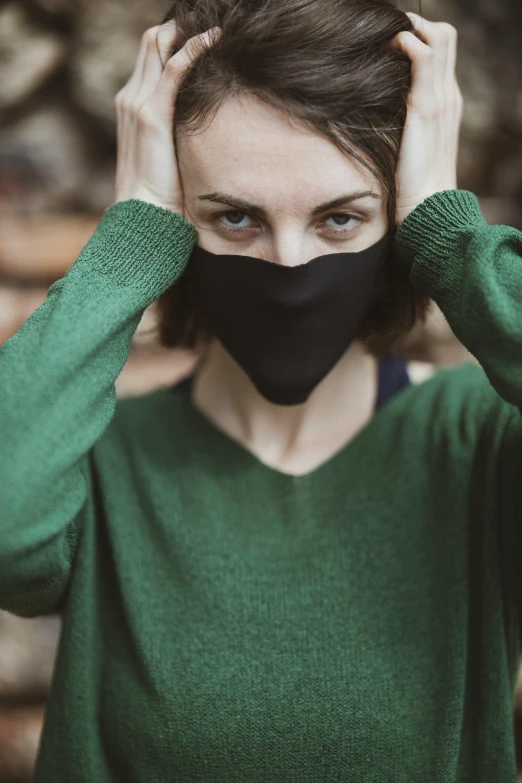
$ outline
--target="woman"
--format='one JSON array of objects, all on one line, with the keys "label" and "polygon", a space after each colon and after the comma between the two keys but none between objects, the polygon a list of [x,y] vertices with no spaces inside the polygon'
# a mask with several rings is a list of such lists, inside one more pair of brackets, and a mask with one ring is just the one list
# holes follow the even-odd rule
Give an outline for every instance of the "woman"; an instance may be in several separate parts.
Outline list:
[{"label": "woman", "polygon": [[[511,706],[520,650],[521,564],[520,486],[522,374],[520,344],[521,235],[511,228],[486,224],[473,194],[456,190],[456,154],[462,102],[455,78],[456,36],[454,29],[399,12],[384,0],[181,2],[144,37],[134,74],[117,97],[119,146],[116,199],[74,265],[49,290],[48,299],[1,350],[2,514],[1,607],[26,617],[62,610],[63,628],[37,765],[36,782],[224,781],[516,781]],[[160,297],[164,343],[208,341],[204,361],[189,385],[115,403],[114,386],[144,308]],[[388,390],[383,346],[424,310],[427,295],[438,302],[457,335],[482,364],[441,371],[421,386],[408,385],[402,372]],[[209,107],[217,94],[219,106],[208,124],[191,107]],[[337,90],[343,76],[349,97]]]}]

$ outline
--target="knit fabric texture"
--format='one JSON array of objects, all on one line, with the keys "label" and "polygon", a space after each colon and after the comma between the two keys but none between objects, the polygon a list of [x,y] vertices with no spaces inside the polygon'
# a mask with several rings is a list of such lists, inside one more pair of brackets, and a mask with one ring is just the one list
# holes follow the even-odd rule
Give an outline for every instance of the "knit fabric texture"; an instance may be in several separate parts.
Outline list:
[{"label": "knit fabric texture", "polygon": [[516,781],[512,702],[520,655],[522,567],[522,424],[522,234],[506,226],[488,226],[472,193],[448,190],[430,197],[407,217],[395,236],[398,257],[411,268],[412,281],[440,305],[454,331],[479,362],[439,370],[430,380],[398,392],[344,448],[309,474],[296,478],[268,467],[194,408],[188,395],[165,390],[116,401],[114,382],[126,362],[143,310],[182,275],[198,236],[194,227],[176,213],[134,199],[111,206],[74,264],[50,287],[46,301],[0,349],[0,607],[26,618],[60,610],[63,624],[34,783],[276,783],[484,783]]}]

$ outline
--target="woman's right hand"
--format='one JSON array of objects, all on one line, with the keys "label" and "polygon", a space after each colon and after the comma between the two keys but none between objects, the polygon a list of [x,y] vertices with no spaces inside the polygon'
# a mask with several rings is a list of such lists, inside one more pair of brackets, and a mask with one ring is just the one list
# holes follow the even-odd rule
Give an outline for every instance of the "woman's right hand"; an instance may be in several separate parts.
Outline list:
[{"label": "woman's right hand", "polygon": [[187,68],[220,36],[221,32],[219,26],[188,40],[178,52],[168,59],[168,55],[175,44],[180,45],[185,36],[173,21],[148,29],[143,35],[135,69],[126,85],[119,91],[115,98],[117,121],[117,164],[115,198],[116,202],[134,198],[174,211],[184,217],[183,192],[177,164],[173,131],[174,109],[178,92]]}]

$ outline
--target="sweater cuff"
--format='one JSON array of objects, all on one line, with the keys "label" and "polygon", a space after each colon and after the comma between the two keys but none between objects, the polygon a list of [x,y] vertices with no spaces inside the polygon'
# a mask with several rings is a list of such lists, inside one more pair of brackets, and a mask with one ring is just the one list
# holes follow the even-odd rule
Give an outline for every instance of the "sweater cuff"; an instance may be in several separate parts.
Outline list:
[{"label": "sweater cuff", "polygon": [[458,281],[462,273],[462,269],[456,268],[470,243],[487,223],[483,217],[478,199],[473,193],[463,190],[448,190],[431,195],[410,213],[396,232],[395,243],[400,258],[410,266],[412,283],[424,293],[436,299],[440,289],[453,290],[456,296],[459,288]]},{"label": "sweater cuff", "polygon": [[152,302],[179,278],[187,265],[198,236],[196,228],[176,212],[137,199],[129,199],[114,204],[106,209],[95,232],[81,253],[82,267],[88,264],[89,269],[108,277],[119,285],[138,289],[148,301]]}]

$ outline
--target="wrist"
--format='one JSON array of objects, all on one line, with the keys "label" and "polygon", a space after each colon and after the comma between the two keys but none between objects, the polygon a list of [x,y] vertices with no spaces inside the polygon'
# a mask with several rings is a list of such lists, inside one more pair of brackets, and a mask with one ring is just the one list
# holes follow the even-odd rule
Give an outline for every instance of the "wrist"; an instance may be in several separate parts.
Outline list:
[{"label": "wrist", "polygon": [[[411,269],[411,279],[414,285],[438,303],[438,293],[447,284],[449,277],[453,282],[462,272],[462,265],[456,264],[454,260],[464,255],[469,245],[487,224],[482,214],[478,200],[472,192],[454,189],[435,193],[418,206],[397,230],[395,236],[395,246],[399,257]],[[446,296],[445,301],[447,310],[449,300]]]},{"label": "wrist", "polygon": [[427,200],[427,199],[436,194],[453,190],[457,190],[457,186],[456,181],[452,183],[438,188],[431,188],[422,193],[410,198],[402,199],[398,199],[396,210],[396,227],[400,226],[413,211]]},{"label": "wrist", "polygon": [[114,203],[106,209],[95,233],[97,238],[96,247],[103,247],[105,252],[96,254],[89,262],[89,267],[109,276],[118,285],[139,288],[148,295],[148,305],[175,282],[185,269],[197,240],[198,233],[195,227],[172,211],[135,198]]},{"label": "wrist", "polygon": [[183,204],[178,203],[158,196],[150,191],[138,188],[124,191],[120,191],[116,193],[114,204],[125,201],[134,200],[138,200],[151,205],[177,213],[180,217],[185,218],[184,209]]}]

